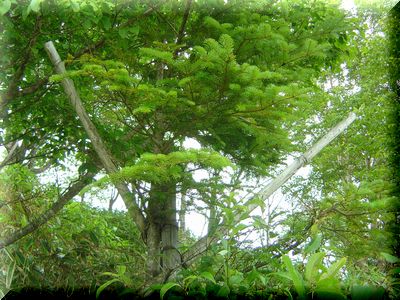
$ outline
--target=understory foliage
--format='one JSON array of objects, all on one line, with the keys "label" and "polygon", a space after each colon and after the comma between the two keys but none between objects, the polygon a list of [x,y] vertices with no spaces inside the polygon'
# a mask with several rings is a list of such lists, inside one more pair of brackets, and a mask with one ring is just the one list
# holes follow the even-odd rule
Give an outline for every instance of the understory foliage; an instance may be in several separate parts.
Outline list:
[{"label": "understory foliage", "polygon": [[[78,289],[84,287],[100,295],[104,290],[114,287],[147,296],[172,297],[247,297],[339,299],[364,299],[367,293],[383,298],[384,292],[395,300],[399,292],[399,282],[390,276],[398,274],[399,258],[393,255],[389,228],[395,221],[392,191],[394,184],[389,167],[390,131],[394,121],[389,117],[391,92],[386,68],[391,62],[387,44],[385,5],[358,5],[356,10],[346,12],[335,1],[233,0],[112,1],[108,0],[17,1],[0,0],[0,69],[0,140],[2,155],[0,166],[0,258],[6,262],[0,273],[0,291],[25,287]],[[309,163],[307,175],[295,176],[274,196],[264,199],[260,191],[274,177],[347,115],[351,111],[357,112],[357,120]],[[71,93],[63,88],[67,79],[72,80],[91,125],[85,128],[77,107],[70,104]],[[66,73],[57,75],[43,45],[52,40],[66,68]],[[196,226],[191,218],[195,213],[206,218],[204,236],[201,240],[190,231]],[[107,160],[118,170],[112,173],[106,165]],[[121,202],[129,210],[115,208]],[[258,207],[250,212],[249,205]]]}]

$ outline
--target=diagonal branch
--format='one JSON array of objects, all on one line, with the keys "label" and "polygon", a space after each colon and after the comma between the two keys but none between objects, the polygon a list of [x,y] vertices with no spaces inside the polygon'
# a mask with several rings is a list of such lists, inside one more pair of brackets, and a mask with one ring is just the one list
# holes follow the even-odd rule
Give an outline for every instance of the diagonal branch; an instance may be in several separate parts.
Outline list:
[{"label": "diagonal branch", "polygon": [[192,2],[192,0],[187,0],[185,9],[181,25],[178,33],[176,45],[177,43],[178,45],[181,43],[184,36],[184,33],[185,29],[188,19]]},{"label": "diagonal branch", "polygon": [[[71,105],[79,118],[84,128],[86,133],[91,141],[94,149],[106,171],[108,175],[118,172],[118,167],[114,162],[115,160],[108,150],[96,128],[87,113],[75,88],[73,81],[68,78],[62,79],[62,85]],[[113,182],[123,200],[129,213],[137,225],[142,235],[145,236],[145,219],[138,205],[137,205],[133,196],[126,184],[122,182]],[[45,44],[45,48],[55,68],[56,73],[61,74],[65,74],[66,72],[65,66],[60,57],[52,42],[50,41]]]},{"label": "diagonal branch", "polygon": [[20,239],[38,229],[38,228],[46,223],[53,217],[75,196],[86,186],[91,182],[96,173],[89,172],[84,175],[77,181],[67,189],[51,207],[51,208],[38,217],[32,220],[29,224],[15,232],[5,238],[0,240],[0,249],[2,249],[9,245],[13,244]]},{"label": "diagonal branch", "polygon": [[[355,113],[351,112],[347,118],[342,121],[333,128],[315,144],[295,161],[289,166],[263,189],[256,196],[264,200],[268,198],[303,166],[310,161],[314,157],[327,145],[347,128],[356,118]],[[223,222],[212,236],[205,236],[200,239],[188,250],[183,255],[183,262],[187,265],[193,263],[197,257],[203,254],[213,242],[220,240],[220,237],[226,235],[229,229],[229,226]],[[240,222],[244,217],[248,215],[259,206],[253,202],[252,204],[250,199],[245,205],[247,209],[246,213],[238,214],[235,218],[235,223]]]},{"label": "diagonal branch", "polygon": [[[25,64],[24,61],[30,57],[30,54],[24,56],[24,60],[20,67],[15,74],[12,81],[9,86],[7,92],[2,95],[0,101],[0,118],[4,116],[4,112],[6,107],[11,100],[16,96],[22,96],[36,92],[39,89],[44,85],[48,83],[50,75],[43,78],[39,79],[33,84],[19,91],[17,91],[16,87],[22,76],[26,66],[27,62]],[[88,46],[77,51],[73,56],[73,60],[75,60],[87,53],[89,53],[103,46],[106,42],[106,38],[104,37],[99,40]],[[164,0],[157,3],[158,4],[149,8],[142,13],[139,17],[130,19],[117,28],[122,28],[130,26],[140,18],[146,17],[150,14],[156,9],[168,0]],[[29,50],[32,47],[28,47]],[[33,37],[36,39],[36,36]]]},{"label": "diagonal branch", "polygon": [[[188,20],[192,2],[192,0],[187,0],[184,13],[182,20],[182,22],[178,34],[177,32],[177,36],[176,45],[182,44],[181,43],[185,34],[185,28]],[[178,56],[179,51],[183,50],[182,49],[182,47],[175,49],[173,56],[174,56],[174,58]]]}]

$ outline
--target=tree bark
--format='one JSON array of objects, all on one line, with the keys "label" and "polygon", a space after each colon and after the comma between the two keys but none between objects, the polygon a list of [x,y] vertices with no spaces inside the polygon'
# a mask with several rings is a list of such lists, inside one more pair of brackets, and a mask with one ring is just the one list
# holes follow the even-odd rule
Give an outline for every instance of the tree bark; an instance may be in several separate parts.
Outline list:
[{"label": "tree bark", "polygon": [[[113,160],[95,126],[90,119],[84,107],[71,79],[67,78],[62,80],[62,84],[70,102],[81,122],[92,143],[93,147],[97,154],[107,173],[108,174],[116,173],[118,169]],[[142,235],[145,236],[145,221],[143,216],[130,191],[125,183],[119,182],[114,182],[114,184],[122,198],[126,206],[129,213],[137,225]],[[55,68],[57,74],[66,74],[65,66],[51,41],[45,44],[45,48]]]},{"label": "tree bark", "polygon": [[176,184],[172,182],[171,184],[168,184],[165,190],[165,199],[164,206],[165,218],[162,220],[165,220],[162,225],[161,231],[162,251],[162,266],[167,270],[173,269],[181,263],[180,254],[177,248],[178,242],[178,226],[176,216],[177,211],[176,206]]},{"label": "tree bark", "polygon": [[179,215],[179,229],[182,234],[185,232],[186,226],[186,220],[185,216],[187,208],[186,197],[186,191],[183,190],[181,193],[181,197]]},{"label": "tree bark", "polygon": [[177,248],[178,240],[178,226],[176,216],[176,185],[173,181],[168,183],[158,184],[152,184],[148,208],[147,212],[149,224],[147,238],[147,244],[149,253],[148,272],[154,276],[159,275],[162,271],[167,271],[175,268],[181,263],[180,254]]}]

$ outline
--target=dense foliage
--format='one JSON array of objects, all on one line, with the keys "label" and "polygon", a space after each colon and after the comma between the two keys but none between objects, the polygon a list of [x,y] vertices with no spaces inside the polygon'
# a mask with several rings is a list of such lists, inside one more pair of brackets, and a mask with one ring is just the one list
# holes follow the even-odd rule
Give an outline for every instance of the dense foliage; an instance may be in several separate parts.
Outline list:
[{"label": "dense foliage", "polygon": [[[238,0],[160,1],[116,1],[100,0],[26,1],[4,0],[0,2],[1,24],[0,142],[4,151],[0,174],[1,248],[6,264],[2,286],[6,288],[27,286],[64,288],[99,287],[98,294],[115,284],[148,294],[158,290],[162,298],[176,294],[195,297],[240,295],[257,296],[341,297],[348,295],[361,300],[368,291],[382,297],[384,287],[394,299],[398,292],[398,283],[390,277],[399,261],[391,252],[391,232],[384,229],[394,221],[392,189],[394,181],[389,170],[390,131],[393,124],[389,117],[391,92],[386,67],[391,63],[388,51],[384,7],[359,5],[353,12],[343,10],[336,4],[319,1]],[[308,176],[295,176],[282,190],[283,195],[263,200],[258,193],[264,182],[281,172],[288,157],[298,157],[351,111],[357,111],[357,121],[310,163]],[[187,216],[192,210],[208,218],[207,236],[198,241],[189,230]],[[57,75],[43,45],[52,40],[66,67],[67,73]],[[71,104],[71,90],[64,89],[67,78],[73,81],[85,111]],[[116,199],[123,200],[128,212],[112,210]],[[187,141],[196,141],[200,149],[189,149]],[[94,202],[102,202],[109,210],[92,207]],[[249,202],[259,207],[250,214]],[[85,127],[84,113],[91,123]]]}]

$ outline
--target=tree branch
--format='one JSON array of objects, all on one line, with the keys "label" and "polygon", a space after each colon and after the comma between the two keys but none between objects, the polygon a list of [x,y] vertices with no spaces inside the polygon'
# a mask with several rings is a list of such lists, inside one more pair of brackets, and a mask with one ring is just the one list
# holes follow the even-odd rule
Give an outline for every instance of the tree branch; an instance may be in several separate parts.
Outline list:
[{"label": "tree branch", "polygon": [[[117,166],[114,162],[116,161],[108,150],[96,128],[87,113],[75,88],[73,81],[68,78],[62,79],[62,84],[67,95],[70,103],[80,120],[92,144],[94,149],[106,171],[108,175],[118,172]],[[114,184],[123,200],[129,213],[137,225],[143,237],[145,236],[145,219],[131,192],[125,183],[116,181]],[[48,54],[50,59],[55,67],[56,73],[61,74],[65,74],[66,70],[63,62],[62,62],[60,57],[52,42],[50,41],[45,44],[45,49]]]},{"label": "tree branch", "polygon": [[[304,165],[309,162],[327,145],[347,128],[356,118],[355,113],[351,112],[347,118],[342,121],[333,128],[308,150],[289,166],[263,189],[255,196],[265,200],[268,198]],[[222,237],[228,233],[228,226],[223,222],[217,229],[213,236],[210,237],[206,235],[200,239],[188,250],[183,255],[183,261],[186,265],[190,264],[200,255],[206,251],[212,242],[220,240],[216,236]],[[247,209],[246,213],[238,214],[235,218],[235,223],[239,222],[247,215],[259,206],[255,203],[251,203],[251,198],[245,205]]]},{"label": "tree branch", "polygon": [[[44,85],[48,83],[50,75],[43,78],[37,80],[34,84],[19,91],[18,92],[16,88],[18,83],[22,77],[25,70],[27,64],[30,58],[31,53],[30,49],[36,41],[38,34],[35,34],[32,38],[27,48],[27,52],[22,63],[14,75],[9,87],[5,93],[1,95],[0,102],[0,118],[5,118],[5,111],[7,106],[12,99],[16,97],[22,96],[36,92],[39,89]],[[106,38],[104,37],[99,40],[88,46],[76,52],[73,56],[74,56],[73,60],[77,59],[86,53],[89,53],[103,46],[106,42]],[[140,16],[142,18],[150,14],[157,8],[166,2],[166,0],[164,0],[149,8]],[[119,28],[121,28],[129,26],[135,22],[140,18],[138,17],[137,18],[128,20],[128,21],[122,24]],[[40,31],[36,32],[39,33]]]},{"label": "tree branch", "polygon": [[[184,33],[185,29],[188,19],[192,2],[192,0],[187,0],[183,17],[181,25],[177,35],[177,39],[176,44],[178,45],[181,43],[184,36]],[[180,49],[176,49],[174,52],[174,57],[176,57],[177,56]]]},{"label": "tree branch", "polygon": [[89,172],[84,175],[76,182],[68,188],[52,206],[48,210],[24,227],[13,233],[6,238],[0,240],[0,249],[12,244],[19,240],[25,236],[31,233],[47,222],[59,212],[67,203],[71,199],[75,196],[87,185],[91,182],[96,173]]}]

